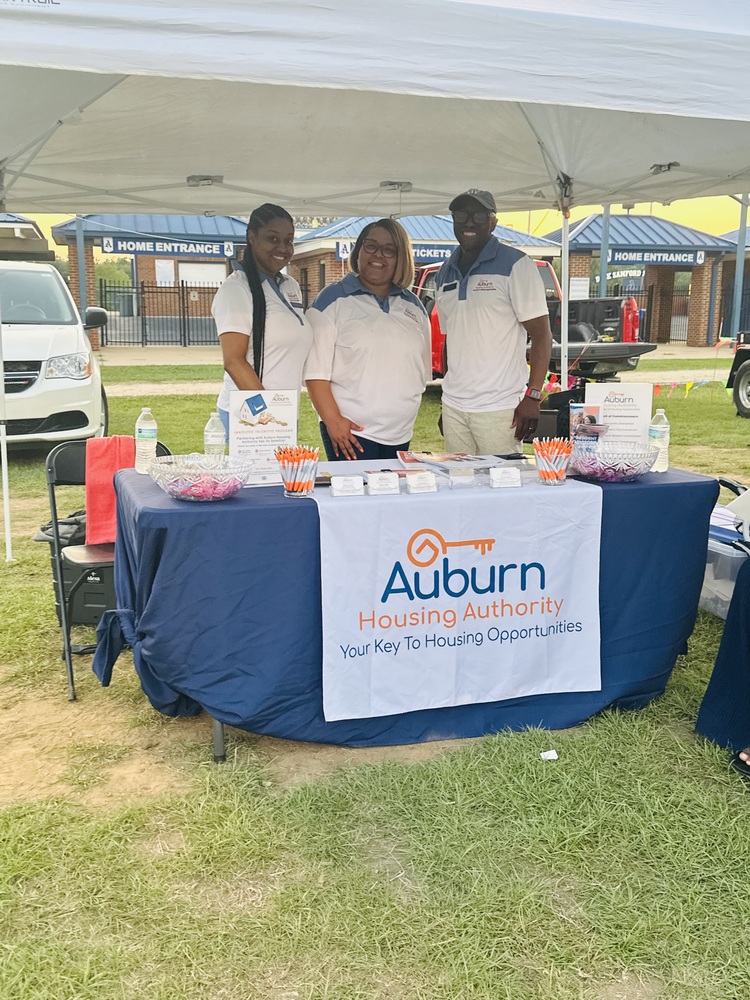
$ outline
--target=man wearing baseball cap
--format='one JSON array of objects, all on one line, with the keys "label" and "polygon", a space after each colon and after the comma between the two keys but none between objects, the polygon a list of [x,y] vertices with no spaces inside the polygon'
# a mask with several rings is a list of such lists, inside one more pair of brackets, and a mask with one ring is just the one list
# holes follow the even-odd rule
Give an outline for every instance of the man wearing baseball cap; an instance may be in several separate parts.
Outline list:
[{"label": "man wearing baseball cap", "polygon": [[[436,275],[436,305],[446,341],[447,370],[443,382],[442,407],[443,432],[447,451],[502,455],[521,451],[521,440],[537,428],[542,387],[548,370],[552,343],[545,289],[535,263],[525,253],[500,243],[492,233],[497,223],[495,198],[489,191],[471,189],[455,197],[449,205],[458,246]],[[527,340],[531,343],[528,368],[526,359]]]}]

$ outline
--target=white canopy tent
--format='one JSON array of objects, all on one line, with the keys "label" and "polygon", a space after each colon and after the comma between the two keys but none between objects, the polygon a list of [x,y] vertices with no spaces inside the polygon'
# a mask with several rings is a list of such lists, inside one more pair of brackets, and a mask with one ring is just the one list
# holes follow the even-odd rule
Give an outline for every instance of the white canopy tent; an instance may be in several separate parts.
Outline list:
[{"label": "white canopy tent", "polygon": [[90,0],[61,0],[57,5],[0,5],[0,157],[7,210],[76,212],[146,210],[234,212],[268,197],[301,214],[429,213],[443,210],[454,192],[478,184],[493,190],[502,209],[528,209],[559,205],[561,197],[592,205],[624,200],[658,201],[743,190],[750,180],[750,12],[731,0],[556,0],[385,0],[370,6],[343,0],[231,0],[212,6],[201,0],[94,3]]},{"label": "white canopy tent", "polygon": [[750,10],[732,0],[420,0],[383,0],[370,6],[347,0],[232,0],[213,6],[202,0],[58,1],[50,4],[0,4],[0,197],[8,211],[72,213],[142,211],[242,213],[265,199],[280,203],[296,214],[413,214],[442,212],[454,194],[474,185],[492,190],[501,209],[559,208],[624,201],[660,201],[750,189]]}]

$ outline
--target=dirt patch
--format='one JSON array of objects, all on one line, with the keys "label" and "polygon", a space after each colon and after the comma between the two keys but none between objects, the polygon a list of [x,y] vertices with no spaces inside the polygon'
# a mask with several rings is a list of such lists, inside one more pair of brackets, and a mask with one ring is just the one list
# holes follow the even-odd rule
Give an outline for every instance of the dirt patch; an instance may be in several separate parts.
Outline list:
[{"label": "dirt patch", "polygon": [[728,365],[723,358],[718,367],[714,368],[707,367],[672,371],[645,371],[623,372],[618,376],[622,382],[646,382],[654,384],[670,384],[674,382],[681,384],[691,381],[695,383],[705,380],[709,382],[719,382],[725,385],[729,371]]},{"label": "dirt patch", "polygon": [[[209,761],[211,750],[210,720],[205,714],[196,718],[165,719],[149,709],[145,700],[135,711],[96,689],[72,704],[60,696],[29,696],[6,684],[0,712],[4,751],[0,759],[0,807],[23,801],[36,801],[50,797],[62,797],[97,812],[140,801],[145,797],[189,793],[192,783],[174,759],[177,745],[193,744]],[[340,768],[390,762],[411,763],[429,761],[474,741],[465,739],[403,746],[355,748],[306,743],[257,736],[227,727],[228,758],[242,765],[268,767],[271,781],[282,789],[322,780]],[[168,836],[156,835],[152,846],[143,848],[160,854],[175,850]],[[133,725],[136,712],[141,725]]]},{"label": "dirt patch", "polygon": [[664,995],[664,985],[654,977],[641,975],[624,971],[620,979],[612,983],[599,987],[593,996],[598,1000],[656,1000]]},{"label": "dirt patch", "polygon": [[126,397],[170,395],[217,395],[221,387],[221,378],[211,381],[184,381],[172,383],[123,383],[105,386],[108,397]]},{"label": "dirt patch", "polygon": [[[297,742],[267,737],[256,737],[255,745],[278,784],[287,787],[322,779],[340,768],[376,764],[388,761],[403,763],[416,763],[436,759],[446,752],[457,750],[477,741],[473,739],[446,740],[410,745],[357,748]],[[227,728],[229,753],[231,753],[231,741],[233,737],[241,739],[248,735]]]},{"label": "dirt patch", "polygon": [[[49,697],[9,697],[6,691],[5,701],[0,707],[0,723],[3,733],[3,753],[0,759],[0,806],[50,797],[63,797],[93,809],[118,806],[147,796],[187,791],[189,782],[166,760],[161,742],[152,742],[151,749],[143,749],[144,735],[130,726],[126,712],[116,703],[102,699],[90,707]],[[97,774],[88,773],[88,780],[79,788],[75,775],[76,764],[86,763],[87,755],[90,763],[100,760]],[[119,759],[108,765],[106,749],[117,746]]]}]

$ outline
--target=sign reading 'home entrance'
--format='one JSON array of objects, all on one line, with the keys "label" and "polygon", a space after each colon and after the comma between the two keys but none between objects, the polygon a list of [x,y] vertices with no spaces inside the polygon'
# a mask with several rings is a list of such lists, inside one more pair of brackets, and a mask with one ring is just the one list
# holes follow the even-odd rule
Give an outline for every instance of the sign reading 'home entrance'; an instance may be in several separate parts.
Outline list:
[{"label": "sign reading 'home entrance'", "polygon": [[101,250],[105,254],[137,254],[141,255],[181,257],[192,256],[226,258],[233,257],[235,250],[234,243],[228,241],[216,242],[173,240],[139,237],[103,237]]}]

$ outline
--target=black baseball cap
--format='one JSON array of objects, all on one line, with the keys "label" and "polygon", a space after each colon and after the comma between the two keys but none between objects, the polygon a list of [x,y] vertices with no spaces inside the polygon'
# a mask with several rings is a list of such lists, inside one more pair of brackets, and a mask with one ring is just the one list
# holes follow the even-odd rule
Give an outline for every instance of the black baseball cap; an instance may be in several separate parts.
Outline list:
[{"label": "black baseball cap", "polygon": [[454,211],[457,205],[464,199],[472,199],[480,204],[489,211],[496,212],[496,203],[493,195],[488,191],[472,188],[460,194],[453,199],[449,206],[449,211]]}]

